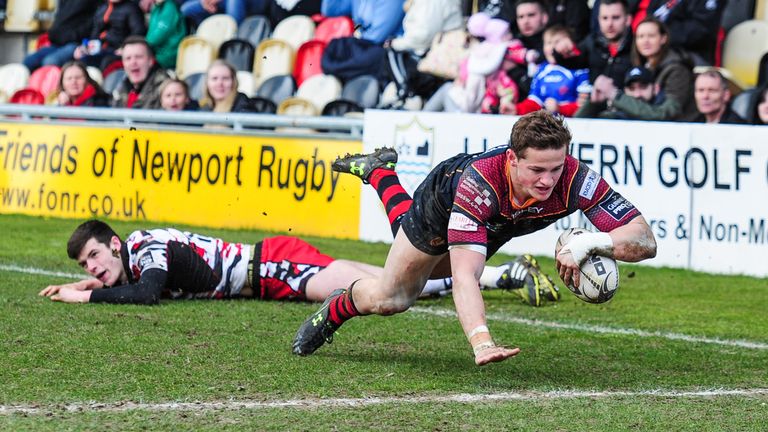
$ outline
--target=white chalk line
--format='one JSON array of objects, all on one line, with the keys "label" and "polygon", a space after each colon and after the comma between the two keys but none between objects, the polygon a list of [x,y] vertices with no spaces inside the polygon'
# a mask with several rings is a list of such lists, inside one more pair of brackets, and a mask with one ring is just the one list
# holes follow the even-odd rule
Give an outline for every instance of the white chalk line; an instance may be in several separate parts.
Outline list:
[{"label": "white chalk line", "polygon": [[[669,340],[725,346],[759,350],[768,350],[768,343],[745,340],[736,340],[687,335],[681,333],[657,331],[649,331],[637,329],[575,323],[569,323],[522,318],[497,313],[487,315],[488,320],[519,324],[534,327],[580,331],[589,333],[622,335],[649,338],[661,338]],[[0,270],[60,277],[75,279],[84,279],[83,275],[70,273],[50,271],[39,268],[0,264]],[[425,314],[443,317],[456,317],[455,311],[439,308],[431,308],[415,306],[409,309],[412,313]]]},{"label": "white chalk line", "polygon": [[[598,325],[567,323],[512,317],[505,314],[488,314],[486,318],[490,321],[498,321],[546,328],[572,330],[591,333],[625,335],[652,338],[658,338],[695,343],[701,343],[760,350],[768,350],[768,344],[764,343],[745,340],[734,340],[693,336],[679,333],[656,331],[648,331],[628,328],[610,327]],[[456,317],[456,313],[450,310],[438,308],[412,307],[408,310],[416,313],[427,314],[444,317]]]},{"label": "white chalk line", "polygon": [[361,407],[388,404],[462,403],[503,402],[555,400],[583,398],[599,398],[603,399],[627,397],[688,398],[753,397],[768,396],[768,389],[762,388],[753,389],[715,389],[695,391],[666,390],[624,391],[593,391],[561,390],[542,392],[535,391],[476,394],[464,394],[351,398],[309,399],[267,400],[238,400],[203,402],[176,402],[142,403],[131,402],[105,403],[94,402],[45,405],[16,405],[0,406],[0,415],[24,414],[33,415],[60,412],[76,413],[85,412],[117,412],[150,411],[154,412],[169,411],[212,411],[250,409],[293,408],[332,408]]}]

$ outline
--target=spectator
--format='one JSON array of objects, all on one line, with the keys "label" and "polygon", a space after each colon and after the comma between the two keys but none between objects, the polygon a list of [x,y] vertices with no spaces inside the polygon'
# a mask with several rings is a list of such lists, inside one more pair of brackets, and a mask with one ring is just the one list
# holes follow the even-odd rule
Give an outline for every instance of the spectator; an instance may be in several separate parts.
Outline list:
[{"label": "spectator", "polygon": [[577,69],[588,68],[590,72],[590,82],[594,82],[599,75],[605,75],[620,86],[626,73],[631,68],[630,53],[632,45],[632,35],[630,31],[631,17],[628,12],[627,0],[605,0],[600,3],[598,15],[600,35],[589,34],[578,46],[571,40],[561,40],[555,48],[555,58],[559,64],[569,69]]},{"label": "spectator", "polygon": [[196,27],[206,18],[212,15],[222,13],[232,16],[239,25],[248,15],[263,14],[267,11],[268,0],[187,0],[181,6],[181,11],[184,16],[190,19]]},{"label": "spectator", "polygon": [[115,103],[116,107],[156,109],[161,108],[159,87],[170,75],[156,63],[152,49],[143,37],[133,36],[126,39],[121,49],[122,63],[127,76],[118,89],[119,97]]},{"label": "spectator", "polygon": [[321,13],[321,6],[322,0],[269,0],[268,16],[273,29],[280,21],[288,17],[296,15],[312,16]]},{"label": "spectator", "polygon": [[163,68],[170,69],[175,69],[178,47],[181,41],[187,34],[187,30],[185,20],[181,13],[177,4],[172,0],[156,0],[151,10],[146,40],[156,54],[156,60]]},{"label": "spectator", "polygon": [[768,85],[764,85],[758,89],[753,97],[752,119],[752,123],[756,125],[768,125]]},{"label": "spectator", "polygon": [[89,66],[102,67],[102,61],[106,62],[116,55],[116,51],[128,37],[136,35],[143,36],[146,32],[143,13],[137,4],[132,1],[122,0],[108,0],[96,9],[90,39],[87,44],[80,45],[75,49],[74,58],[82,61]]},{"label": "spectator", "polygon": [[197,102],[190,98],[189,87],[185,81],[173,78],[165,80],[159,87],[161,102],[161,108],[168,111],[193,111],[199,108]]},{"label": "spectator", "polygon": [[532,49],[539,53],[543,52],[543,32],[547,25],[549,18],[544,0],[518,0],[515,4],[517,32],[514,36],[520,40],[527,49]]},{"label": "spectator", "polygon": [[250,99],[244,94],[238,91],[237,71],[231,64],[223,60],[215,60],[208,69],[205,79],[206,84],[203,98],[200,102],[201,110],[205,111],[222,112],[226,113],[231,112],[254,112]]},{"label": "spectator", "polygon": [[[624,81],[623,92],[617,90],[615,95],[607,95],[603,92],[596,92],[584,102],[580,109],[575,113],[575,117],[586,118],[601,118],[647,120],[655,119],[644,117],[648,109],[664,110],[665,99],[663,94],[659,92],[659,85],[654,83],[654,78],[652,72],[641,66],[637,66],[628,71]],[[601,80],[609,81],[608,85],[615,89],[610,81],[605,77],[599,77],[595,84],[596,87],[602,85]]]},{"label": "spectator", "polygon": [[551,112],[558,112],[568,117],[572,116],[578,108],[579,89],[584,92],[584,86],[589,87],[589,71],[585,69],[575,70],[570,70],[558,65],[554,55],[554,48],[560,40],[572,38],[568,29],[560,25],[555,25],[544,31],[544,55],[547,63],[540,68],[533,79],[528,97],[514,107],[514,111],[508,114],[523,115],[543,108]]},{"label": "spectator", "polygon": [[90,35],[93,21],[93,12],[97,7],[100,0],[59,0],[53,23],[48,31],[48,35],[51,45],[37,50],[24,58],[23,63],[31,72],[43,65],[53,65],[60,66],[72,59],[77,46]]},{"label": "spectator", "polygon": [[633,30],[637,28],[640,22],[647,16],[655,17],[665,24],[669,30],[670,38],[669,42],[672,47],[689,52],[693,55],[696,64],[713,65],[718,33],[724,8],[727,0],[640,0],[634,11]]},{"label": "spectator", "polygon": [[377,44],[382,44],[387,40],[401,34],[403,29],[402,25],[405,13],[403,8],[404,0],[323,0],[321,6],[321,13],[325,16],[350,16],[359,28],[360,38],[368,40]]},{"label": "spectator", "polygon": [[411,0],[405,4],[405,17],[403,21],[404,35],[391,40],[391,47],[398,51],[411,51],[422,57],[430,47],[433,39],[439,33],[461,28],[464,24],[460,8],[460,0]]},{"label": "spectator", "polygon": [[587,0],[550,0],[548,13],[549,19],[548,24],[551,25],[559,24],[567,28],[572,34],[575,41],[579,42],[585,38],[589,33],[590,17],[590,10]]},{"label": "spectator", "polygon": [[652,72],[657,88],[656,93],[663,92],[665,102],[658,104],[649,104],[638,98],[624,98],[615,85],[607,80],[595,81],[595,90],[603,95],[596,98],[605,101],[612,105],[618,104],[620,110],[630,113],[631,118],[646,120],[680,120],[695,115],[695,106],[693,98],[693,78],[692,66],[687,58],[669,46],[669,34],[663,23],[653,17],[646,17],[638,26],[631,55],[633,63],[638,66],[643,66]]},{"label": "spectator", "polygon": [[692,122],[707,123],[720,123],[743,124],[747,122],[730,109],[729,103],[732,95],[727,79],[717,70],[713,67],[697,75],[695,82],[694,89],[695,100],[698,113],[691,120]]},{"label": "spectator", "polygon": [[58,106],[95,107],[106,107],[110,105],[111,98],[88,74],[86,65],[79,61],[70,61],[63,65],[55,99]]}]

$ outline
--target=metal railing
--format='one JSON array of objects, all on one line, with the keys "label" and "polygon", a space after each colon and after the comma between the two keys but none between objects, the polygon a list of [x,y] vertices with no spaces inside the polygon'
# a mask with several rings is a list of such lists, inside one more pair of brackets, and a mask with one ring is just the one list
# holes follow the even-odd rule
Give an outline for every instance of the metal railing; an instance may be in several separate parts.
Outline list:
[{"label": "metal railing", "polygon": [[119,123],[130,126],[140,124],[174,127],[182,126],[199,127],[206,125],[217,125],[230,127],[235,132],[260,132],[247,130],[251,128],[290,129],[292,133],[305,133],[315,135],[326,132],[348,135],[355,138],[362,138],[363,124],[362,118],[292,116],[252,113],[221,113],[190,111],[174,111],[110,108],[59,107],[51,106],[12,104],[0,104],[0,114],[10,121],[16,120],[29,121],[42,118],[49,120],[70,120],[74,119],[90,121],[103,126],[105,122]]}]

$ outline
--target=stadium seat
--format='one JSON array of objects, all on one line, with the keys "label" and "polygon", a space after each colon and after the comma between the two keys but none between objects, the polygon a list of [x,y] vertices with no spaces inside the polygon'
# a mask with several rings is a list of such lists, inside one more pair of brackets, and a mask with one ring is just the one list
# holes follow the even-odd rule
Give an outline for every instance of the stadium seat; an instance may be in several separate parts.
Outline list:
[{"label": "stadium seat", "polygon": [[350,113],[355,112],[363,113],[364,109],[355,103],[348,100],[340,99],[329,102],[324,108],[321,115],[324,116],[332,116],[341,117],[345,116]]},{"label": "stadium seat", "polygon": [[252,107],[255,111],[259,113],[270,114],[275,114],[277,111],[277,106],[272,100],[261,97],[256,96],[256,97],[251,98],[251,103]]},{"label": "stadium seat", "polygon": [[340,82],[335,76],[320,74],[308,78],[298,89],[296,95],[299,98],[305,99],[313,103],[318,113],[324,109],[325,105],[332,101],[340,98],[342,87]]},{"label": "stadium seat", "polygon": [[363,108],[372,108],[377,106],[379,101],[380,89],[378,80],[373,75],[363,75],[348,81],[343,88],[341,98],[345,100],[352,101]]},{"label": "stadium seat", "polygon": [[213,46],[215,53],[219,47],[224,41],[234,38],[237,33],[237,23],[230,15],[222,14],[215,14],[203,20],[198,27],[196,32],[196,36],[206,40]]},{"label": "stadium seat", "polygon": [[188,76],[184,79],[188,86],[191,99],[199,101],[204,95],[205,78],[206,72],[198,72]]},{"label": "stadium seat", "polygon": [[301,45],[297,51],[293,74],[297,84],[299,86],[308,78],[315,75],[322,74],[321,60],[326,44],[325,42],[314,40],[310,40]]},{"label": "stadium seat", "polygon": [[237,38],[240,39],[249,41],[254,47],[258,46],[262,41],[270,37],[271,33],[271,27],[269,19],[267,17],[259,15],[254,15],[246,18],[240,25],[238,29]]},{"label": "stadium seat", "polygon": [[253,69],[255,50],[254,46],[246,40],[236,39],[231,39],[223,43],[219,49],[219,54],[218,58],[223,59],[230,63],[239,71],[247,71],[251,73]]},{"label": "stadium seat", "polygon": [[180,44],[178,49],[176,71],[177,76],[182,79],[191,74],[201,72],[205,72],[215,57],[215,51],[213,46],[205,39],[195,36],[188,36],[183,39]]},{"label": "stadium seat", "polygon": [[5,96],[4,100],[8,100],[15,92],[27,86],[30,73],[28,69],[23,64],[17,63],[11,63],[0,67],[0,90]]},{"label": "stadium seat", "polygon": [[278,23],[273,32],[271,38],[286,41],[296,51],[304,43],[312,39],[315,31],[315,25],[311,18],[301,15],[294,15],[286,18]]},{"label": "stadium seat", "polygon": [[752,119],[747,118],[752,117],[750,111],[752,99],[756,91],[757,90],[753,88],[743,91],[733,98],[731,102],[731,109],[742,118],[747,119],[751,122]]},{"label": "stadium seat", "polygon": [[255,89],[254,78],[252,72],[248,71],[237,71],[238,91],[244,93],[249,97],[253,97],[255,93]]},{"label": "stadium seat", "polygon": [[40,10],[39,5],[39,1],[23,0],[8,0],[6,7],[6,16],[4,22],[4,29],[8,32],[34,32],[38,31],[40,26],[39,22],[36,18],[36,14]]},{"label": "stadium seat", "polygon": [[125,78],[127,73],[122,69],[117,69],[105,77],[103,82],[102,87],[107,94],[113,95],[114,93],[119,87]]},{"label": "stadium seat", "polygon": [[751,87],[757,85],[758,65],[763,55],[768,52],[768,22],[755,20],[748,20],[733,27],[726,37],[723,49],[723,67],[730,71],[742,86]]},{"label": "stadium seat", "polygon": [[296,85],[292,75],[277,75],[269,78],[260,85],[256,93],[256,96],[268,99],[279,105],[284,100],[292,96],[296,90]]},{"label": "stadium seat", "polygon": [[768,0],[757,0],[755,6],[755,10],[754,19],[768,22]]},{"label": "stadium seat", "polygon": [[315,104],[308,100],[296,97],[292,97],[284,100],[279,105],[276,113],[282,115],[303,116],[317,116],[319,111],[316,109]]},{"label": "stadium seat", "polygon": [[41,34],[40,34],[36,40],[35,46],[35,50],[39,50],[42,48],[50,46],[51,44],[48,33],[46,32]]},{"label": "stadium seat", "polygon": [[103,85],[103,81],[104,81],[103,75],[100,69],[96,67],[92,66],[88,66],[87,69],[88,74],[91,78],[92,79],[100,85]]},{"label": "stadium seat", "polygon": [[52,65],[47,65],[39,68],[30,75],[27,86],[38,91],[46,98],[53,92],[56,91],[58,86],[61,75],[61,70],[58,66]]},{"label": "stadium seat", "polygon": [[272,76],[281,75],[287,75],[292,73],[294,62],[294,50],[287,42],[275,39],[268,39],[261,42],[257,48],[254,65],[254,75],[256,79],[256,84],[259,85]]},{"label": "stadium seat", "polygon": [[15,104],[43,105],[45,101],[45,97],[38,90],[31,88],[25,88],[17,91],[13,94],[9,101],[10,103]]},{"label": "stadium seat", "polygon": [[332,39],[351,36],[354,32],[354,23],[350,17],[344,16],[340,16],[338,17],[329,17],[322,20],[316,27],[314,35],[314,39],[327,43]]}]

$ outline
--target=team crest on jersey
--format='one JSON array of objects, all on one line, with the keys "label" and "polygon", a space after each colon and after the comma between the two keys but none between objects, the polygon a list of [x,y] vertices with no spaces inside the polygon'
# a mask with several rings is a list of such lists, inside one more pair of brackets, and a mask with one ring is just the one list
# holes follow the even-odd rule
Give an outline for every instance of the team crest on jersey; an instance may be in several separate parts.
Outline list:
[{"label": "team crest on jersey", "polygon": [[398,154],[397,172],[402,184],[408,193],[412,195],[418,186],[430,172],[433,166],[435,134],[434,129],[423,125],[415,115],[409,123],[395,126],[394,146]]}]

